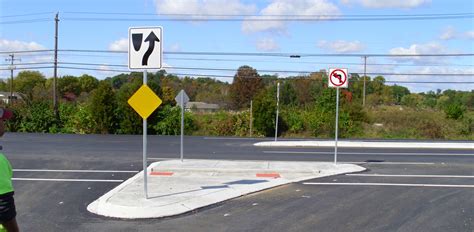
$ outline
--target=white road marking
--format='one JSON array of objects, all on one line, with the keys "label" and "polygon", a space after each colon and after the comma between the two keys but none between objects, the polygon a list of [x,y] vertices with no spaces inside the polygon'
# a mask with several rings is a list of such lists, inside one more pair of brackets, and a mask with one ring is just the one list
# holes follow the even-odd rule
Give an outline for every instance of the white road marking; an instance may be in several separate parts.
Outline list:
[{"label": "white road marking", "polygon": [[81,173],[138,173],[138,171],[126,170],[64,170],[46,169],[13,169],[14,172],[62,172]]},{"label": "white road marking", "polygon": [[391,174],[345,174],[348,176],[355,176],[374,177],[411,177],[430,178],[474,178],[474,176],[456,175],[409,175]]},{"label": "white road marking", "polygon": [[232,137],[205,137],[202,139],[207,140],[256,140],[269,141],[273,141],[270,139],[254,138],[236,137],[238,138]]},{"label": "white road marking", "polygon": [[[175,160],[179,160],[176,158],[147,158],[147,160],[156,160],[160,161]],[[186,160],[190,160],[188,157]]]},{"label": "white road marking", "polygon": [[[420,162],[337,162],[339,163],[356,164],[380,164],[385,165],[383,164],[392,165],[427,165],[433,165],[437,163],[426,162],[428,163]],[[330,162],[329,160],[328,162]]]},{"label": "white road marking", "polygon": [[[338,152],[338,154],[357,155],[370,155],[391,156],[474,156],[474,152],[473,154],[466,153],[468,154],[462,153],[395,153],[379,152],[373,153],[353,152]],[[318,154],[329,155],[333,155],[334,153],[329,151],[327,152],[305,151],[263,151],[263,153],[272,154]]]},{"label": "white road marking", "polygon": [[329,183],[323,182],[305,182],[302,184],[307,185],[329,185],[350,186],[394,186],[415,187],[435,187],[456,188],[474,188],[474,185],[452,185],[432,184],[415,184],[395,183],[345,183],[327,182]]},{"label": "white road marking", "polygon": [[125,180],[114,180],[96,179],[61,179],[43,178],[12,178],[12,180],[21,181],[47,181],[66,182],[122,182]]}]

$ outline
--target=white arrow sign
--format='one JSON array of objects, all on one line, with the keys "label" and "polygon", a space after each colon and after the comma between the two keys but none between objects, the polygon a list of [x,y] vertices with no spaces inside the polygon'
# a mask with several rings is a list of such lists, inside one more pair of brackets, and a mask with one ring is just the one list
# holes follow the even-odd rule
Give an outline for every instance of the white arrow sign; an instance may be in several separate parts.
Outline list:
[{"label": "white arrow sign", "polygon": [[181,90],[177,96],[176,95],[175,100],[180,107],[184,108],[189,101],[190,100],[188,96],[187,95],[184,90]]},{"label": "white arrow sign", "polygon": [[129,44],[128,48],[129,62],[128,69],[162,69],[162,27],[152,27],[148,28],[144,27],[135,27],[133,28],[129,28]]}]

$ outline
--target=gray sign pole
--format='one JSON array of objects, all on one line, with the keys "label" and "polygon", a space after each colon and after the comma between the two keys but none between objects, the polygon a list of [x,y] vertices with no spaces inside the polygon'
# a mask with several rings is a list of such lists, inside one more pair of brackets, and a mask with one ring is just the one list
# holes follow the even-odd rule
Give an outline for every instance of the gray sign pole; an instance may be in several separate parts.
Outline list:
[{"label": "gray sign pole", "polygon": [[279,92],[280,88],[280,84],[278,81],[277,86],[277,103],[276,116],[275,133],[275,141],[277,141],[278,128],[278,124],[279,108],[279,98],[280,90]]},{"label": "gray sign pole", "polygon": [[334,164],[337,164],[337,154],[338,136],[338,125],[339,107],[339,87],[337,87],[336,104],[336,112],[335,129],[335,147],[334,160]]},{"label": "gray sign pole", "polygon": [[181,105],[181,139],[180,152],[181,162],[183,162],[183,145],[184,127],[184,98],[184,94],[181,94],[181,99],[180,97]]},{"label": "gray sign pole", "polygon": [[[148,199],[148,195],[147,176],[147,131],[147,120],[145,117],[143,120],[143,166],[144,182],[144,186],[145,198]],[[146,69],[143,73],[143,84],[146,85],[147,83],[147,71]]]},{"label": "gray sign pole", "polygon": [[253,100],[251,100],[250,103],[250,137],[252,137],[252,128],[253,120],[252,116],[253,117],[252,113],[253,109]]}]

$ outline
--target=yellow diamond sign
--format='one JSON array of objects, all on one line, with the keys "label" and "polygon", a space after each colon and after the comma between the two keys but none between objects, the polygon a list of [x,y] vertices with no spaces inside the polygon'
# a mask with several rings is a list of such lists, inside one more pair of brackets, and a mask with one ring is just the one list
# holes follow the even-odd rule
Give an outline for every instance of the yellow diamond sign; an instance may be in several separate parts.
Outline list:
[{"label": "yellow diamond sign", "polygon": [[155,94],[151,88],[150,88],[145,84],[144,84],[129,98],[128,103],[143,119],[147,119],[159,106],[162,102],[162,100]]}]

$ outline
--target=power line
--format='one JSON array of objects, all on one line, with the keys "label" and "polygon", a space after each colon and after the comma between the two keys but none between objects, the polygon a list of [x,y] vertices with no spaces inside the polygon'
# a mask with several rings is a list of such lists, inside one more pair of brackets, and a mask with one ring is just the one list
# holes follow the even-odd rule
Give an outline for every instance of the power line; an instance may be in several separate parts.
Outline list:
[{"label": "power line", "polygon": [[119,17],[121,18],[78,17],[64,17],[64,20],[75,21],[134,21],[208,21],[257,21],[261,22],[286,21],[301,21],[305,22],[318,21],[400,21],[423,20],[432,20],[455,19],[470,19],[474,17],[474,14],[464,14],[460,15],[427,15],[413,16],[409,15],[391,16],[382,16],[374,17],[370,16],[360,17],[331,16],[323,15],[315,15],[309,16],[301,15],[289,17],[287,16],[273,16],[257,15],[246,17],[236,17],[232,15],[205,16],[201,15],[179,16],[164,18],[127,18]]},{"label": "power line", "polygon": [[[372,75],[377,75],[392,76],[396,75],[401,76],[474,76],[474,73],[401,73],[373,72],[369,72],[365,74]],[[218,71],[233,72],[237,72],[239,69],[223,68],[210,68],[192,67],[166,66],[162,69],[183,70],[210,71]],[[298,73],[303,74],[320,73],[319,71],[299,70],[273,70],[259,69],[256,71],[263,73]],[[128,65],[112,64],[85,63],[79,62],[60,62],[60,64],[76,65],[91,66],[100,66],[121,67],[128,67]]]},{"label": "power line", "polygon": [[9,51],[0,51],[0,54],[7,54],[16,53],[14,54],[23,53],[37,53],[48,52],[52,52],[55,50],[49,49],[39,49],[35,50],[25,50]]},{"label": "power line", "polygon": [[[368,72],[367,75],[395,76],[468,76],[466,77],[474,76],[474,73],[406,73],[384,72]],[[212,68],[190,67],[170,66],[166,66],[162,69],[181,70],[208,71],[212,71],[237,72],[239,69],[227,68]],[[128,65],[115,64],[97,63],[71,62],[59,62],[59,64],[71,65],[88,66],[95,66],[118,67],[128,67]],[[276,70],[258,69],[258,72],[265,73],[293,73],[304,74],[321,73],[320,71],[300,70]],[[19,63],[15,65],[28,65],[47,64],[51,64],[54,62],[37,62],[33,63]],[[118,70],[116,71],[129,72],[129,70]],[[2,65],[6,66],[7,64]]]},{"label": "power line", "polygon": [[[369,54],[354,53],[350,54],[330,53],[302,53],[298,54],[292,53],[280,53],[258,52],[260,53],[252,52],[206,52],[200,51],[196,52],[170,51],[164,51],[163,54],[178,55],[193,55],[222,56],[258,56],[281,57],[288,57],[296,55],[302,57],[362,57],[366,56],[371,57],[434,57],[469,56],[474,56],[474,53],[452,53],[430,54],[379,54],[375,53]],[[119,51],[101,50],[67,49],[60,49],[59,52],[68,52],[91,53],[128,53],[128,51]]]},{"label": "power line", "polygon": [[[246,60],[240,59],[219,59],[215,58],[211,59],[205,58],[194,58],[168,57],[167,60],[178,60],[201,61],[205,61],[228,62],[232,61],[243,62],[274,62],[278,62],[289,63],[288,60],[283,61],[267,60],[252,60],[244,59]],[[410,64],[388,63],[367,63],[367,66],[406,66],[423,67],[438,66],[443,67],[447,66],[448,67],[453,66],[466,67],[470,67],[474,66],[474,65],[464,64]],[[306,61],[299,61],[296,63],[313,64],[322,64],[333,65],[337,64],[344,65],[364,65],[363,63],[347,62],[320,62],[314,61],[316,62]]]},{"label": "power line", "polygon": [[[53,62],[31,62],[29,63],[15,63],[15,66],[33,65],[46,64],[53,64]],[[0,66],[8,66],[11,64],[0,64]]]},{"label": "power line", "polygon": [[[389,83],[418,84],[474,84],[474,82],[466,81],[396,81],[386,80],[385,83]],[[183,76],[188,76],[206,78],[212,77],[213,78],[234,78],[234,76],[228,75],[201,74],[187,73],[167,73],[168,75]],[[83,70],[96,71],[109,72],[113,72],[130,73],[130,70],[109,69],[89,68],[77,67],[63,66],[59,66],[58,68],[64,69]],[[15,68],[18,69],[25,70],[28,69],[38,69],[53,68],[53,66],[39,66],[41,67],[37,67]],[[9,70],[11,69],[6,69],[0,68],[0,70]],[[349,80],[350,82],[354,82],[353,80]],[[358,82],[363,81],[361,80],[357,80]]]},{"label": "power line", "polygon": [[[362,57],[366,56],[371,57],[445,57],[468,56],[474,56],[474,53],[450,53],[428,54],[388,54],[374,53],[370,54],[354,53],[349,54],[331,53],[301,53],[296,56],[303,57]],[[193,55],[224,56],[258,56],[281,57],[286,57],[295,56],[295,53],[284,53],[256,52],[208,52],[200,51],[196,52],[170,51],[164,51],[163,54],[176,55]],[[104,50],[82,49],[58,49],[59,52],[66,52],[89,53],[115,53],[119,54],[121,53],[125,54],[129,51],[116,51]],[[28,53],[47,52],[51,52],[55,50],[48,49],[41,49],[39,50],[31,50],[9,51],[0,51],[0,54],[19,53]]]},{"label": "power line", "polygon": [[[35,67],[17,67],[13,70],[27,70],[38,69],[42,69],[53,68],[53,66],[39,66]],[[0,70],[12,70],[9,68],[0,68]]]},{"label": "power line", "polygon": [[4,18],[19,17],[31,16],[42,15],[53,14],[53,12],[39,12],[37,13],[30,13],[26,14],[12,15],[4,15],[0,16],[0,18]]},{"label": "power line", "polygon": [[20,20],[12,21],[0,21],[0,24],[14,24],[29,23],[44,22],[49,21],[53,21],[52,19],[46,18],[39,18],[35,19]]},{"label": "power line", "polygon": [[[254,16],[276,17],[337,17],[342,15],[333,14],[332,15],[328,14],[279,14],[267,15],[245,14],[206,14],[184,13],[141,13],[119,12],[102,12],[80,11],[70,11],[62,13],[66,14],[73,14],[106,15],[139,15],[162,16],[184,16],[205,17],[203,16],[212,17],[250,17]],[[454,16],[469,15],[473,15],[474,13],[470,12],[464,12],[462,13],[454,13],[422,14],[366,14],[359,14],[343,15],[345,17],[379,17],[383,16],[392,17],[404,17],[409,16],[413,17],[430,16]]]}]

